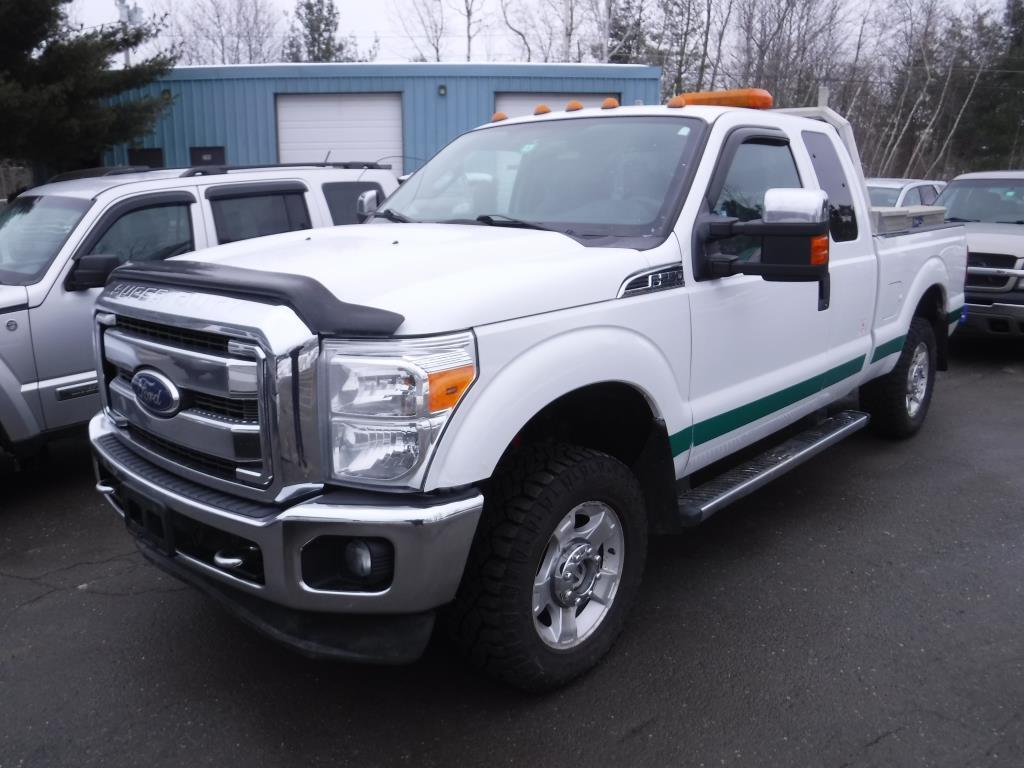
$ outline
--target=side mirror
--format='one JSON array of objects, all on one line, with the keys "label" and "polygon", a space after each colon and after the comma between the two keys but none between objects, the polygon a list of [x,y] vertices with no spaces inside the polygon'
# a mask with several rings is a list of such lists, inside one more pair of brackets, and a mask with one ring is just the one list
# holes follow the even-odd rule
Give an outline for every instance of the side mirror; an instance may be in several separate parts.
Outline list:
[{"label": "side mirror", "polygon": [[104,286],[111,272],[122,263],[118,256],[109,254],[88,254],[79,258],[73,266],[65,282],[65,289],[69,291],[77,291]]},{"label": "side mirror", "polygon": [[380,203],[379,194],[377,190],[371,189],[360,193],[356,201],[356,218],[359,223],[365,222],[377,209]]},{"label": "side mirror", "polygon": [[704,278],[715,278],[739,274],[760,275],[765,281],[788,282],[819,282],[819,309],[827,309],[829,300],[829,210],[827,194],[821,190],[790,188],[774,188],[766,191],[761,219],[746,221],[729,218],[707,216],[703,219],[705,252],[718,240],[736,236],[746,236],[760,241],[758,255],[745,261],[734,255],[712,253],[704,257]]}]

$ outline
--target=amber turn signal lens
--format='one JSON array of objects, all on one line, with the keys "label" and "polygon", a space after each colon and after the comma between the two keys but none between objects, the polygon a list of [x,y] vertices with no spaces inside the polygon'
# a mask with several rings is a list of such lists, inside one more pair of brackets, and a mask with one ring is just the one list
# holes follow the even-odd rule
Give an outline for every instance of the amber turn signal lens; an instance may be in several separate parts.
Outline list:
[{"label": "amber turn signal lens", "polygon": [[471,365],[429,374],[428,379],[429,393],[428,398],[429,412],[435,413],[453,408],[468,388],[475,378],[475,367]]},{"label": "amber turn signal lens", "polygon": [[829,263],[829,235],[819,235],[811,238],[811,245],[810,264],[815,266],[826,265]]}]

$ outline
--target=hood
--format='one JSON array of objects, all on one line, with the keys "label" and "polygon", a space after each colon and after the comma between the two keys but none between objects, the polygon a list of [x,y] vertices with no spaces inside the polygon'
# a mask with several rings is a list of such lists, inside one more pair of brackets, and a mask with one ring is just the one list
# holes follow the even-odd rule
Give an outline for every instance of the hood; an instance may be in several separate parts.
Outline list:
[{"label": "hood", "polygon": [[968,250],[972,252],[998,254],[1009,254],[1019,258],[1024,258],[1024,225],[975,222],[970,222],[965,224],[968,246]]},{"label": "hood", "polygon": [[643,252],[620,248],[586,247],[566,235],[544,231],[470,225],[389,223],[345,226],[290,233],[215,247],[181,257],[188,261],[298,275],[318,281],[343,302],[384,309],[404,315],[405,320],[398,330],[400,336],[450,331],[612,299],[627,276],[650,265]]},{"label": "hood", "polygon": [[12,286],[0,284],[0,313],[17,309],[22,309],[26,308],[28,299],[27,289],[23,286]]}]

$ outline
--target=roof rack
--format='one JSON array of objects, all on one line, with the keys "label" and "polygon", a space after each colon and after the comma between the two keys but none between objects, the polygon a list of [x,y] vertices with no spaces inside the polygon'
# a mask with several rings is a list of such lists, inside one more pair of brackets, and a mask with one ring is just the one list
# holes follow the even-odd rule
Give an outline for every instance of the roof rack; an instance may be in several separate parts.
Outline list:
[{"label": "roof rack", "polygon": [[182,172],[181,177],[189,177],[224,174],[233,171],[285,168],[323,168],[391,170],[392,165],[365,161],[348,161],[344,162],[316,162],[234,165],[207,165],[190,167]]},{"label": "roof rack", "polygon": [[81,169],[57,174],[47,180],[47,183],[51,183],[72,180],[126,174],[130,173],[145,172],[153,169],[148,166],[144,165],[97,167]]}]

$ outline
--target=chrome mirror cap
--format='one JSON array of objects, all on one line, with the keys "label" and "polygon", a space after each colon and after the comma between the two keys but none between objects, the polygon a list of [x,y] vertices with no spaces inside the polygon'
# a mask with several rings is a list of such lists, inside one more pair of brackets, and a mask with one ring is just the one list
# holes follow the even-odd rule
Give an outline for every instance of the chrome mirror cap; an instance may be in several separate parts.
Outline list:
[{"label": "chrome mirror cap", "polygon": [[828,196],[823,190],[795,188],[770,188],[765,194],[762,220],[766,223],[787,223],[820,224],[829,221]]},{"label": "chrome mirror cap", "polygon": [[360,193],[356,201],[356,216],[358,221],[362,223],[377,210],[380,201],[378,190],[371,189]]}]

